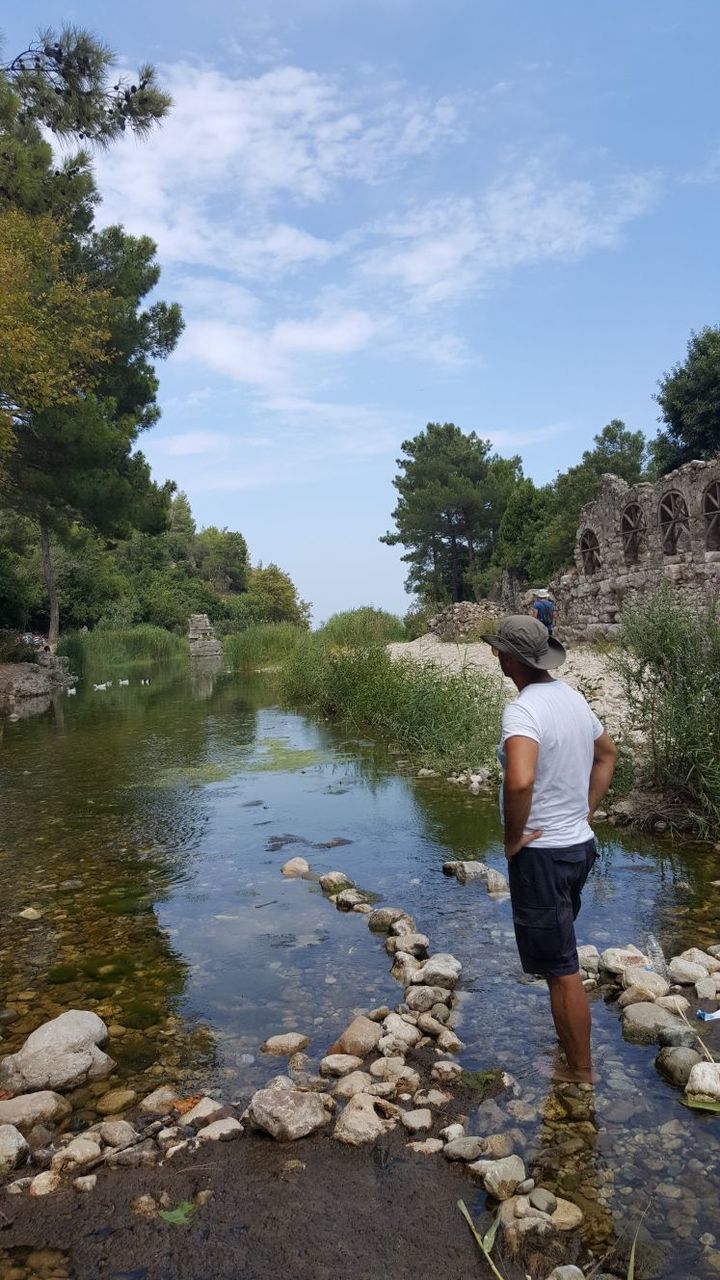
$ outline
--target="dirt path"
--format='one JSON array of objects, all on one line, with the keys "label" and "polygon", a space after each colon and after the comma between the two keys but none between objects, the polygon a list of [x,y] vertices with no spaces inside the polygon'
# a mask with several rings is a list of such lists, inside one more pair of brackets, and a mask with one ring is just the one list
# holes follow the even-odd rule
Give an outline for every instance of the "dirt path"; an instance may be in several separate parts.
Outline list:
[{"label": "dirt path", "polygon": [[[568,649],[568,659],[559,672],[560,677],[582,692],[612,735],[617,735],[627,716],[627,708],[621,684],[612,667],[612,660],[599,653],[590,646],[580,645]],[[458,671],[465,667],[474,667],[493,674],[499,674],[498,663],[489,646],[483,642],[464,644],[440,641],[433,635],[427,634],[409,643],[395,643],[388,646],[391,656],[398,658],[404,657],[420,662],[430,662],[449,671]],[[504,680],[510,698],[515,696],[514,686],[508,679]]]},{"label": "dirt path", "polygon": [[[416,1280],[420,1276],[468,1277],[480,1274],[477,1251],[455,1205],[462,1196],[472,1205],[479,1195],[462,1168],[439,1157],[415,1157],[404,1148],[408,1136],[395,1133],[373,1150],[351,1150],[325,1137],[281,1145],[251,1134],[232,1144],[208,1144],[211,1150],[177,1170],[174,1166],[100,1173],[97,1189],[88,1196],[67,1189],[42,1199],[3,1196],[0,1238],[0,1276],[65,1276],[77,1280],[362,1280],[391,1274],[395,1280]],[[138,1216],[130,1207],[137,1196],[167,1194],[173,1207],[201,1192],[212,1192],[211,1201],[194,1212],[186,1226]],[[482,1228],[491,1220],[476,1207]],[[30,1268],[25,1269],[26,1254],[31,1253]],[[512,1268],[508,1276],[523,1275]]]}]

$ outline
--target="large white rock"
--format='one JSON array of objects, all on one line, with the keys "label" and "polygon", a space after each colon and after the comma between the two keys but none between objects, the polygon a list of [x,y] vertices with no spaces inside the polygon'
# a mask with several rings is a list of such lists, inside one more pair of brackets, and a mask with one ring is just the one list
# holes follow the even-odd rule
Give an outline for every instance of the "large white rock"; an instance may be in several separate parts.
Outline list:
[{"label": "large white rock", "polygon": [[673,981],[681,985],[692,985],[708,976],[708,971],[703,965],[678,957],[673,957],[668,967],[668,971]]},{"label": "large white rock", "polygon": [[75,1168],[81,1168],[90,1164],[99,1159],[101,1154],[100,1142],[93,1140],[93,1136],[77,1136],[66,1146],[60,1149],[52,1158],[52,1170],[59,1170],[67,1166]]},{"label": "large white rock", "polygon": [[410,979],[411,985],[436,985],[450,989],[454,988],[459,980],[462,970],[461,962],[451,954],[443,953],[437,953],[424,962],[419,969],[412,974]]},{"label": "large white rock", "polygon": [[580,967],[590,972],[597,973],[599,969],[600,961],[600,956],[597,948],[591,944],[585,944],[577,947],[577,953]]},{"label": "large white rock", "polygon": [[163,1115],[170,1111],[178,1098],[177,1092],[172,1086],[164,1085],[156,1089],[142,1100],[139,1105],[139,1110],[145,1114],[158,1115]]},{"label": "large white rock", "polygon": [[622,947],[609,948],[602,952],[599,959],[599,969],[616,975],[621,975],[629,965],[634,965],[646,966],[650,963],[648,957],[632,944]]},{"label": "large white rock", "polygon": [[358,1015],[349,1025],[331,1048],[328,1056],[341,1053],[361,1058],[365,1057],[375,1049],[383,1033],[382,1025],[372,1021],[363,1015]]},{"label": "large white rock", "polygon": [[[409,1048],[414,1047],[422,1037],[422,1034],[415,1025],[405,1021],[399,1014],[391,1013],[384,1021],[383,1026],[386,1036],[391,1036],[396,1040],[402,1042]],[[379,1044],[382,1052],[382,1037]]]},{"label": "large white rock", "polygon": [[320,1075],[326,1077],[342,1077],[358,1071],[362,1065],[363,1059],[355,1055],[338,1053],[328,1055],[321,1060],[319,1066]]},{"label": "large white rock", "polygon": [[426,986],[420,985],[409,989],[406,995],[406,1002],[410,1010],[416,1013],[422,1013],[429,1012],[435,1004],[450,1004],[451,994],[449,990],[436,986]]},{"label": "large white rock", "polygon": [[338,871],[332,871],[320,876],[320,885],[322,890],[330,895],[336,894],[343,890],[355,888],[354,882],[342,872]]},{"label": "large white rock", "polygon": [[290,1057],[294,1054],[304,1049],[309,1043],[309,1036],[296,1032],[288,1032],[269,1037],[261,1046],[261,1051],[269,1055]]},{"label": "large white rock", "polygon": [[126,1121],[120,1120],[113,1121],[109,1120],[99,1123],[91,1132],[97,1132],[103,1143],[114,1148],[122,1148],[130,1145],[138,1140],[138,1136],[132,1125]]},{"label": "large white rock", "polygon": [[720,972],[720,959],[707,952],[695,947],[692,947],[681,953],[679,959],[700,965],[710,974]]},{"label": "large white rock", "polygon": [[333,1136],[342,1143],[353,1146],[359,1146],[374,1142],[394,1125],[394,1120],[388,1117],[389,1104],[382,1099],[363,1093],[358,1093],[347,1103],[336,1124]]},{"label": "large white rock", "polygon": [[231,1116],[212,1122],[201,1130],[198,1135],[198,1140],[200,1144],[214,1141],[226,1142],[239,1138],[244,1132],[243,1128],[239,1121]]},{"label": "large white rock", "polygon": [[292,1141],[306,1136],[322,1128],[328,1123],[329,1115],[319,1094],[302,1092],[293,1088],[271,1087],[257,1092],[251,1100],[248,1111],[248,1117],[252,1126],[266,1132],[279,1141]]},{"label": "large white rock", "polygon": [[24,1160],[28,1153],[29,1147],[24,1137],[14,1125],[6,1124],[0,1124],[0,1175],[16,1168],[19,1163]]},{"label": "large white rock", "polygon": [[720,1102],[720,1063],[703,1061],[693,1065],[685,1090],[686,1094],[705,1100],[716,1102]]},{"label": "large white rock", "polygon": [[479,1160],[468,1165],[469,1171],[481,1181],[486,1191],[496,1199],[503,1202],[513,1196],[517,1188],[526,1178],[525,1168],[521,1159],[515,1154],[505,1158],[497,1160]]},{"label": "large white rock", "polygon": [[623,1037],[629,1042],[639,1044],[651,1044],[657,1042],[660,1031],[684,1027],[682,1020],[667,1009],[650,1002],[639,1002],[626,1007],[622,1013],[622,1027]]},{"label": "large white rock", "polygon": [[288,878],[300,878],[309,874],[310,870],[310,865],[307,860],[299,856],[292,858],[283,865],[281,869],[281,873]]},{"label": "large white rock", "polygon": [[46,1023],[31,1034],[18,1052],[5,1058],[0,1064],[0,1086],[14,1092],[41,1090],[64,1090],[108,1076],[117,1064],[97,1046],[108,1039],[108,1031],[103,1021],[93,1012],[71,1010]]},{"label": "large white rock", "polygon": [[[367,1072],[360,1070],[355,1070],[344,1076],[339,1080],[334,1090],[334,1096],[341,1100],[348,1100],[357,1094],[364,1093],[377,1086],[373,1086],[373,1077]],[[391,1092],[396,1091],[391,1086]]]},{"label": "large white rock", "polygon": [[24,1134],[29,1132],[35,1125],[46,1125],[65,1119],[71,1112],[71,1106],[63,1097],[56,1093],[48,1091],[41,1091],[27,1095],[19,1096],[7,1101],[0,1101],[0,1124],[14,1125]]},{"label": "large white rock", "polygon": [[193,1108],[183,1115],[182,1119],[183,1125],[201,1125],[206,1123],[219,1111],[223,1109],[223,1103],[213,1098],[204,1096]]},{"label": "large white rock", "polygon": [[638,965],[630,965],[622,973],[622,984],[625,989],[638,988],[647,993],[653,999],[666,996],[670,989],[670,983],[654,971]]}]

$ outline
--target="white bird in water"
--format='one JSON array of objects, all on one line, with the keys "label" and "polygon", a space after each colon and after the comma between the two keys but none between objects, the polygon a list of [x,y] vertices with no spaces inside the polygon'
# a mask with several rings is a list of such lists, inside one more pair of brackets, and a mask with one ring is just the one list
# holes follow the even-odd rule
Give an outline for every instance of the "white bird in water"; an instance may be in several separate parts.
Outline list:
[{"label": "white bird in water", "polygon": [[105,691],[108,687],[107,681],[106,683],[93,684],[94,691]]},{"label": "white bird in water", "polygon": [[129,679],[120,679],[118,683],[120,688],[121,687],[128,686],[129,684]]},{"label": "white bird in water", "polygon": [[74,687],[66,689],[67,696],[72,696],[76,695],[77,691],[78,690]]}]

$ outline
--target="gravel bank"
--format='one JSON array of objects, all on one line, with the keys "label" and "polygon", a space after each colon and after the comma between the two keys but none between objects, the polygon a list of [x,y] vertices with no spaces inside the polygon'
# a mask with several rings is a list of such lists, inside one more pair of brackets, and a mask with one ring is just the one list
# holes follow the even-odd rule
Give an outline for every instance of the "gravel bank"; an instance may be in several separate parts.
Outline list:
[{"label": "gravel bank", "polygon": [[[582,692],[612,735],[618,735],[627,717],[628,710],[621,684],[612,667],[612,659],[600,654],[590,646],[580,645],[568,649],[568,659],[559,672],[560,677]],[[489,646],[483,642],[463,644],[441,641],[431,634],[427,634],[409,643],[393,643],[387,648],[393,658],[406,658],[414,661],[434,664],[449,671],[458,671],[465,667],[477,668],[492,674],[499,674],[499,665]],[[502,678],[509,698],[515,697],[515,689],[510,680]]]}]

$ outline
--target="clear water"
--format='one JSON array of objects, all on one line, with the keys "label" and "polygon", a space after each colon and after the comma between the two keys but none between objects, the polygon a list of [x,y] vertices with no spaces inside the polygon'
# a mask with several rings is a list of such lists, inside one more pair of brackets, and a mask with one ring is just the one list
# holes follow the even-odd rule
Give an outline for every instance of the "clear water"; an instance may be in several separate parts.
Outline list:
[{"label": "clear water", "polygon": [[[435,780],[415,779],[393,755],[338,730],[275,707],[269,687],[221,674],[164,670],[141,687],[138,673],[94,694],[90,681],[44,716],[2,726],[0,874],[4,920],[0,934],[0,1007],[19,1016],[1,1026],[3,1052],[13,1051],[36,1025],[69,1007],[95,1007],[113,1028],[110,1048],[123,1079],[147,1091],[155,1077],[241,1097],[273,1072],[258,1048],[267,1035],[294,1028],[311,1036],[310,1054],[321,1055],[356,1010],[398,1000],[382,944],[360,916],[339,913],[310,881],[283,879],[279,867],[294,854],[306,856],[315,873],[338,868],[387,903],[408,908],[436,949],[455,952],[465,965],[458,1027],[468,1068],[503,1065],[521,1081],[514,1122],[523,1132],[525,1158],[542,1170],[542,1183],[567,1192],[586,1210],[585,1241],[596,1250],[635,1225],[650,1200],[645,1226],[658,1249],[654,1274],[703,1278],[718,1274],[712,1247],[699,1244],[704,1232],[718,1233],[720,1118],[690,1113],[653,1068],[654,1050],[624,1044],[615,1007],[597,998],[593,1006],[595,1050],[602,1077],[595,1096],[562,1100],[541,1072],[554,1048],[545,987],[523,981],[514,945],[509,904],[492,902],[479,886],[462,886],[440,871],[447,858],[480,856],[503,869],[495,804]],[[657,936],[666,954],[720,940],[717,855],[707,846],[662,842],[606,830],[600,836],[601,856],[586,891],[578,939],[602,947]],[[77,1092],[78,1124],[92,1114],[93,1090]],[[720,1054],[720,1023],[705,1028],[708,1044]],[[43,912],[34,923],[19,916],[29,905]],[[272,850],[284,834],[298,840]]]}]

